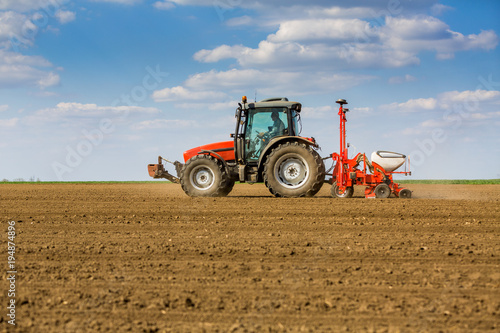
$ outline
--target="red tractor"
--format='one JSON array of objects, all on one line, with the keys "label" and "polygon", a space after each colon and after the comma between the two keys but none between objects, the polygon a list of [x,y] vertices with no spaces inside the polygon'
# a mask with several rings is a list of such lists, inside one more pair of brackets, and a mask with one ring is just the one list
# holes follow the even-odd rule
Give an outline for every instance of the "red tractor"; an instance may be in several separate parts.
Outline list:
[{"label": "red tractor", "polygon": [[[263,182],[275,197],[295,197],[314,196],[325,182],[332,185],[332,196],[342,198],[352,197],[354,185],[366,185],[365,196],[383,198],[387,197],[392,193],[401,198],[411,198],[411,191],[401,188],[393,182],[392,175],[396,169],[406,162],[406,156],[396,153],[381,151],[372,154],[371,164],[366,158],[365,154],[358,154],[354,159],[348,159],[345,126],[347,109],[342,106],[348,103],[344,100],[338,100],[340,121],[340,154],[334,153],[330,156],[334,162],[333,172],[330,179],[325,179],[326,174],[323,160],[317,152],[319,147],[314,138],[299,137],[301,126],[300,116],[301,104],[284,98],[272,98],[248,104],[245,95],[236,111],[236,130],[231,136],[234,140],[208,144],[187,150],[183,155],[185,163],[169,161],[159,156],[157,164],[148,164],[149,175],[154,178],[165,178],[175,183],[179,183],[187,195],[211,197],[229,195],[236,181],[251,183]],[[164,168],[163,161],[174,164],[177,176],[172,175]],[[411,174],[405,171],[400,173]]]},{"label": "red tractor", "polygon": [[[252,183],[264,182],[272,194],[277,197],[294,197],[313,196],[321,189],[325,178],[325,169],[321,156],[316,152],[319,147],[313,138],[299,137],[301,104],[284,98],[272,98],[253,103],[248,103],[245,96],[236,111],[236,130],[231,136],[234,140],[208,144],[188,150],[183,154],[185,163],[167,161],[160,156],[157,164],[150,164],[148,168],[150,176],[157,178],[165,178],[180,185],[188,196],[204,196],[208,197],[225,196],[230,193],[236,181]],[[162,160],[174,164],[177,173],[176,177],[168,173],[162,164]]]}]

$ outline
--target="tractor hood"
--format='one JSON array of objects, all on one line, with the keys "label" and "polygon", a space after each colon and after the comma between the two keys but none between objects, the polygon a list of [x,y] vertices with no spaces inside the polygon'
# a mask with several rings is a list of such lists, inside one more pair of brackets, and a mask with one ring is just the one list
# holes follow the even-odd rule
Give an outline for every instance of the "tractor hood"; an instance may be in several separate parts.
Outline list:
[{"label": "tractor hood", "polygon": [[226,161],[230,161],[235,160],[234,141],[224,141],[222,142],[213,143],[193,148],[188,150],[183,153],[184,161],[187,162],[191,158],[199,154],[203,151],[210,151],[215,153],[219,155]]}]

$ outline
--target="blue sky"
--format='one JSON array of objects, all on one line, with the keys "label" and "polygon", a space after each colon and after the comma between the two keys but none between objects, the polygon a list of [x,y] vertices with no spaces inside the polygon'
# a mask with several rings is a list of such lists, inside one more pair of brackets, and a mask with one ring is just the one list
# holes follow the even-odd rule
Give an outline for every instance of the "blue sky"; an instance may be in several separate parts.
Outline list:
[{"label": "blue sky", "polygon": [[284,96],[302,103],[303,136],[315,136],[322,149],[322,157],[338,151],[338,123],[335,100],[345,98],[349,103],[347,131],[352,153],[380,150],[397,151],[411,156],[413,179],[434,179],[500,178],[500,52],[498,47],[500,32],[500,1],[375,0],[371,1],[225,0],[100,0],[78,1],[52,0],[0,0],[0,179],[35,178],[43,181],[124,180],[148,180],[146,164],[155,162],[158,155],[180,161],[184,150],[206,143],[227,140],[234,129],[234,110],[242,95],[258,100],[275,96]]}]

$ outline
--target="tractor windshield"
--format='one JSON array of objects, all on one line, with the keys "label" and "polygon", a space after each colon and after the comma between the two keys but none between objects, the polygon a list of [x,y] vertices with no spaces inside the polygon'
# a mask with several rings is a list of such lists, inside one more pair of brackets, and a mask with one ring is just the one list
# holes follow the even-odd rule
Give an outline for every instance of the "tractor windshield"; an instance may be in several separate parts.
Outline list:
[{"label": "tractor windshield", "polygon": [[288,135],[289,131],[288,126],[287,108],[279,107],[275,107],[273,108],[264,108],[250,109],[248,113],[247,128],[246,127],[245,138],[246,158],[250,161],[256,161],[258,160],[263,149],[271,139],[277,136]]}]

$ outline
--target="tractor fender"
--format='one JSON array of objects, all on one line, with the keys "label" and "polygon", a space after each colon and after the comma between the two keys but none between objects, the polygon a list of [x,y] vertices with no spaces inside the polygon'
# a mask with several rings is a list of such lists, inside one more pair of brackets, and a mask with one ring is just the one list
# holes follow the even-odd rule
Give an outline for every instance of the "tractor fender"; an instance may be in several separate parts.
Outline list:
[{"label": "tractor fender", "polygon": [[318,144],[312,139],[296,136],[283,136],[279,137],[272,138],[267,146],[260,155],[258,163],[258,169],[260,172],[265,162],[267,155],[277,146],[282,143],[291,142],[298,142],[303,143],[309,146],[312,146],[316,148],[319,148]]},{"label": "tractor fender", "polygon": [[201,155],[205,154],[212,155],[220,161],[221,161],[222,164],[227,174],[230,174],[230,170],[228,165],[226,161],[223,159],[221,155],[212,150],[206,150],[202,149],[197,155]]}]

